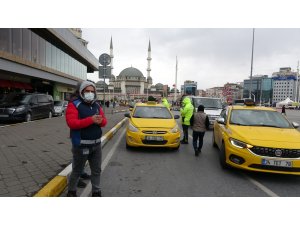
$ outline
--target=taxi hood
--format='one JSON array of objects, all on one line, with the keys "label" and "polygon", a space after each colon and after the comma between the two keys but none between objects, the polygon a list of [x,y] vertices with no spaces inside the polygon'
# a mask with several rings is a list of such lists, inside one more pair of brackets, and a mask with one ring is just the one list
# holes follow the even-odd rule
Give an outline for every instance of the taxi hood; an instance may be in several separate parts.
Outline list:
[{"label": "taxi hood", "polygon": [[286,148],[300,148],[300,132],[293,128],[277,128],[252,126],[231,126],[228,131],[232,134],[230,136],[237,139],[252,145],[257,146],[277,147]]},{"label": "taxi hood", "polygon": [[154,119],[136,118],[131,118],[131,121],[135,127],[140,128],[166,128],[171,129],[175,127],[176,123],[177,122],[173,119]]}]

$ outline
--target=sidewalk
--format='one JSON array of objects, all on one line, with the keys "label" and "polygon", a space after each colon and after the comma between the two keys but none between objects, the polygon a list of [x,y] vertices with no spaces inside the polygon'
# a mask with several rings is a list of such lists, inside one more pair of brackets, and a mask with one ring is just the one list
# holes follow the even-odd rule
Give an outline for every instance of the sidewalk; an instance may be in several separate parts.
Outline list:
[{"label": "sidewalk", "polygon": [[[18,196],[33,196],[43,186],[66,167],[70,163],[72,158],[71,149],[71,143],[69,137],[69,129],[66,124],[65,117],[53,117],[55,118],[38,120],[27,123],[22,123],[4,127],[0,127],[0,197],[7,196],[15,197]],[[117,112],[117,110],[127,110],[127,107],[119,107],[115,109],[109,108],[105,108],[105,114],[108,120],[107,126],[103,128],[103,135],[124,118],[124,112]]]}]

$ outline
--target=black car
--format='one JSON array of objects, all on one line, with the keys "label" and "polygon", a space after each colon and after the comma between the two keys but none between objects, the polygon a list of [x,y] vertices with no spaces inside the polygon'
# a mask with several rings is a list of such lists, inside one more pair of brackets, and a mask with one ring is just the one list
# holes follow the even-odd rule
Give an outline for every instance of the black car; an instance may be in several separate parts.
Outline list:
[{"label": "black car", "polygon": [[0,102],[0,121],[9,121],[7,120],[13,121],[17,120],[30,121],[34,119],[43,118],[47,118],[47,117],[51,118],[54,112],[54,108],[53,99],[51,95],[44,94],[40,93],[10,93],[3,98]]}]

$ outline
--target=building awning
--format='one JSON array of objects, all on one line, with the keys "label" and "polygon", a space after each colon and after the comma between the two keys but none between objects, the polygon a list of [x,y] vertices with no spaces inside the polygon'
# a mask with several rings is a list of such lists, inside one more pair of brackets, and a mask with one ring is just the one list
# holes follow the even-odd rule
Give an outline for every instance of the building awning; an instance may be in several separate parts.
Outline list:
[{"label": "building awning", "polygon": [[33,89],[31,85],[27,83],[19,82],[12,81],[8,80],[0,80],[0,87],[3,88],[15,88],[20,89],[31,90]]}]

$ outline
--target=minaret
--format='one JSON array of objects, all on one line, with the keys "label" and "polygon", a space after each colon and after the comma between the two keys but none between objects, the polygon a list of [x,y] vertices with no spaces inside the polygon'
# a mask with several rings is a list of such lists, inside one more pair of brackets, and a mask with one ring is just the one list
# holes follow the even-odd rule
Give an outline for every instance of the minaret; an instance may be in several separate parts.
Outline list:
[{"label": "minaret", "polygon": [[151,44],[149,39],[148,53],[148,58],[147,59],[148,63],[147,74],[147,78],[151,77],[150,76],[150,70],[151,72],[150,64],[152,59],[151,56]]},{"label": "minaret", "polygon": [[112,38],[111,36],[110,46],[110,50],[111,64],[110,62],[111,70],[111,75],[113,75],[113,57],[114,59],[113,51],[113,47]]},{"label": "minaret", "polygon": [[148,89],[151,87],[152,83],[152,79],[150,75],[151,67],[151,62],[152,58],[151,57],[151,44],[149,39],[148,54],[147,61],[148,61],[147,76],[147,91],[148,93]]}]

